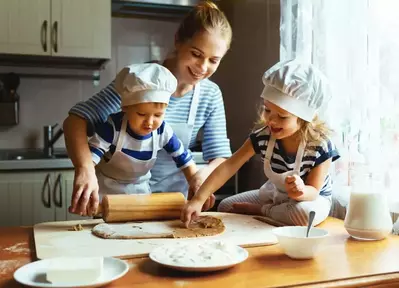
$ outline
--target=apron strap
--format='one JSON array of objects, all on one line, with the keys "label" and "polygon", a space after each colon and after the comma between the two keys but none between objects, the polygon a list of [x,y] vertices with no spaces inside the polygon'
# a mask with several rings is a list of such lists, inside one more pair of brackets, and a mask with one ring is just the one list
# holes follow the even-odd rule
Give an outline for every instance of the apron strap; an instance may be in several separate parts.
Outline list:
[{"label": "apron strap", "polygon": [[115,152],[116,151],[121,151],[122,149],[125,136],[127,126],[127,122],[128,122],[126,114],[124,114],[122,121],[121,128],[119,132],[118,140],[117,143]]},{"label": "apron strap", "polygon": [[158,129],[157,129],[153,131],[152,132],[152,141],[153,145],[152,150],[153,148],[152,153],[152,158],[155,158],[156,157],[159,145],[159,140]]},{"label": "apron strap", "polygon": [[[194,86],[194,90],[189,113],[187,125],[194,125],[195,120],[199,101],[200,87],[200,83],[198,83]],[[191,138],[191,133],[190,136]]]},{"label": "apron strap", "polygon": [[271,159],[273,154],[275,143],[275,138],[270,135],[268,142],[267,150],[266,150],[264,162],[266,163],[266,161],[271,162]]},{"label": "apron strap", "polygon": [[304,154],[306,143],[303,141],[301,141],[298,148],[296,156],[294,172],[295,170],[299,176],[300,173],[301,165],[303,156]]}]

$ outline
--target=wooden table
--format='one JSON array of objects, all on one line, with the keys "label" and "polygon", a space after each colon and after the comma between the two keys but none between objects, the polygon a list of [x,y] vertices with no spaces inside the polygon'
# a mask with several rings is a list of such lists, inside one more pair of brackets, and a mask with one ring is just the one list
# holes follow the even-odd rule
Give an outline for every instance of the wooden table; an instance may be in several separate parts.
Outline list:
[{"label": "wooden table", "polygon": [[[320,227],[327,229],[331,235],[326,241],[323,249],[314,260],[293,260],[284,255],[278,245],[253,248],[248,248],[250,256],[245,262],[231,269],[219,272],[201,274],[180,272],[164,268],[146,258],[127,260],[130,265],[130,271],[122,278],[106,287],[137,287],[145,288],[168,287],[227,287],[231,288],[240,287],[318,287],[322,288],[335,287],[399,287],[399,236],[393,235],[382,241],[360,242],[349,237],[343,226],[343,221],[333,218],[329,218]],[[17,227],[15,228],[0,228],[0,287],[20,287],[13,279],[13,272],[22,265],[36,260],[33,238],[33,231],[31,227]]]}]

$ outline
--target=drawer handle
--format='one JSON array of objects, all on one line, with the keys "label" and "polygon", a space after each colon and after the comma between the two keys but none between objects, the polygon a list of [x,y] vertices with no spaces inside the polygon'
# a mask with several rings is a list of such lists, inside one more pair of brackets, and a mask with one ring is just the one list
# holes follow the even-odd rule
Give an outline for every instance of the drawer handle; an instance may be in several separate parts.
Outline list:
[{"label": "drawer handle", "polygon": [[[54,202],[57,207],[62,208],[63,203],[62,198],[62,174],[60,173],[57,178],[54,188],[53,192]],[[57,191],[58,193],[58,201],[57,198]]]},{"label": "drawer handle", "polygon": [[[47,174],[46,178],[43,184],[42,195],[42,199],[43,205],[47,208],[51,208],[51,187],[50,178],[50,174]],[[46,201],[46,196],[47,196],[47,200]],[[47,195],[46,194],[47,191]],[[47,187],[47,190],[46,189]]]},{"label": "drawer handle", "polygon": [[47,52],[47,32],[48,22],[49,21],[45,20],[42,25],[41,34],[41,39],[42,45],[44,52]]},{"label": "drawer handle", "polygon": [[54,52],[57,53],[58,51],[58,21],[56,21],[53,23],[52,36],[52,41]]}]

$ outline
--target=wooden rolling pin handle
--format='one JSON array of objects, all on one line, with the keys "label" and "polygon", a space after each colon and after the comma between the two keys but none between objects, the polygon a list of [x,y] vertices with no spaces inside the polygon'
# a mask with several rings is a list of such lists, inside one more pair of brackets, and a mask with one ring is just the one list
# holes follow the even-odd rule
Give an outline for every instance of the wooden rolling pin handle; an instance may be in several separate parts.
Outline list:
[{"label": "wooden rolling pin handle", "polygon": [[101,215],[101,217],[105,222],[116,222],[131,221],[146,220],[179,219],[181,211],[186,201],[182,193],[178,192],[163,192],[165,193],[141,194],[135,194],[127,195],[123,194],[113,195],[104,195],[98,209],[95,214],[95,218]]}]

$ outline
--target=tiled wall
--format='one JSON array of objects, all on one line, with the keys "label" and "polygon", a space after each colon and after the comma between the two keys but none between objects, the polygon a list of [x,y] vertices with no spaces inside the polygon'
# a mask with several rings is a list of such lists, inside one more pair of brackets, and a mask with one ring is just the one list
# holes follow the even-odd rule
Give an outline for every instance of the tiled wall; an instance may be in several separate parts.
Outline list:
[{"label": "tiled wall", "polygon": [[[18,90],[20,97],[20,124],[12,127],[0,127],[0,149],[21,148],[40,148],[43,144],[43,126],[57,123],[61,125],[69,110],[75,103],[86,99],[108,84],[122,67],[131,63],[137,63],[155,59],[161,59],[173,46],[174,34],[178,26],[177,22],[127,18],[112,18],[112,60],[107,63],[105,70],[101,71],[101,77],[100,86],[94,87],[91,80],[21,78],[21,84]],[[82,71],[13,67],[0,67],[0,73],[12,72],[29,73],[83,73]],[[63,137],[56,143],[56,147],[65,147]]]}]

